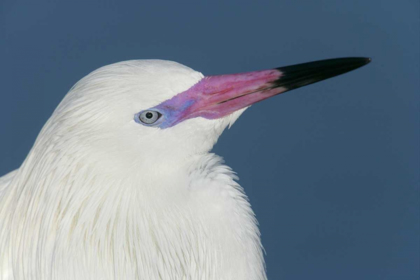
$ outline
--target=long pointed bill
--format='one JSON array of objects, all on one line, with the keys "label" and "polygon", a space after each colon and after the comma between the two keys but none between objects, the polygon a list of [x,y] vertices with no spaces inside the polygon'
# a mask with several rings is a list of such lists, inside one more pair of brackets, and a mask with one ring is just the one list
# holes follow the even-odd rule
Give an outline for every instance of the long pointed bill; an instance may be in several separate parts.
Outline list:
[{"label": "long pointed bill", "polygon": [[327,79],[350,71],[365,65],[370,62],[370,58],[339,58],[312,62],[267,70],[236,74],[213,76],[206,77],[189,89],[160,104],[153,109],[160,111],[164,117],[159,127],[164,128],[171,127],[184,120],[197,117],[201,117],[209,119],[215,119],[223,117],[242,108],[247,107],[255,103],[279,94],[291,90]]}]

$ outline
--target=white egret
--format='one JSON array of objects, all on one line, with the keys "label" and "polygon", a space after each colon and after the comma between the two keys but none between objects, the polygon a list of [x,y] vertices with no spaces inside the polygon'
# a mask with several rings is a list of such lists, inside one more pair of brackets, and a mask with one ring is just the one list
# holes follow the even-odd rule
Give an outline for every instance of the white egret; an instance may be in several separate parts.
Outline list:
[{"label": "white egret", "polygon": [[338,75],[367,64],[371,60],[364,58],[340,58],[248,73],[205,77],[200,73],[174,62],[158,60],[137,60],[118,63],[100,68],[79,81],[68,93],[43,128],[22,166],[0,179],[0,276],[4,280],[129,279],[259,280],[266,279],[263,254],[256,220],[242,188],[235,181],[235,176],[229,167],[223,165],[222,159],[210,152],[223,130],[234,123],[243,111],[250,105],[283,92]]}]

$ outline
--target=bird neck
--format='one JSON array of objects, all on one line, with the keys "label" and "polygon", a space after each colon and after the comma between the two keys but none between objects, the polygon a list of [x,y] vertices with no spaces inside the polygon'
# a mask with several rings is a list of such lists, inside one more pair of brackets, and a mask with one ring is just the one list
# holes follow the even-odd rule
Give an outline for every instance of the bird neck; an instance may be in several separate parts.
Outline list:
[{"label": "bird neck", "polygon": [[[230,279],[241,270],[256,276],[251,279],[264,279],[263,261],[258,232],[252,211],[239,186],[233,181],[234,177],[230,169],[222,165],[219,157],[209,154],[193,156],[171,168],[167,166],[156,171],[133,168],[123,169],[111,166],[104,160],[95,163],[88,157],[80,161],[69,155],[63,156],[48,150],[39,155],[36,150],[29,155],[12,184],[3,209],[0,209],[0,229],[8,228],[8,234],[1,237],[0,249],[13,251],[14,255],[25,256],[20,259],[19,267],[50,267],[63,278],[81,272],[75,279],[98,279],[99,272],[105,275],[126,275],[123,279],[135,279],[127,274],[139,271],[146,279],[149,272],[153,277],[147,279],[157,279],[159,274],[173,271],[166,264],[173,262],[176,256],[195,256],[197,259],[181,259],[182,263],[175,264],[180,271],[191,266],[191,260],[201,273],[207,273],[207,268],[217,267],[218,274],[223,271],[230,277],[224,278],[214,275],[215,279]],[[39,279],[46,279],[50,270],[39,270]],[[144,272],[143,267],[155,268],[162,267],[162,271]],[[83,271],[87,261],[90,271]],[[228,263],[234,259],[236,267]],[[14,247],[10,244],[24,244]],[[126,270],[128,263],[131,270]]]}]

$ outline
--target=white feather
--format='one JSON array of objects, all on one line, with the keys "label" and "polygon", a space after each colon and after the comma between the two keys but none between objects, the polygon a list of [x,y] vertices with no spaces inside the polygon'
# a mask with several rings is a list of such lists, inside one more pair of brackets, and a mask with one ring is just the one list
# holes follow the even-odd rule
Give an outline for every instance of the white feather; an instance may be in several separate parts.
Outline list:
[{"label": "white feather", "polygon": [[32,149],[20,169],[0,178],[0,276],[2,280],[131,279],[148,279],[259,280],[266,279],[261,243],[255,218],[243,190],[235,181],[236,177],[228,166],[223,165],[221,158],[209,152],[225,128],[236,120],[243,110],[222,119],[212,120],[197,118],[185,121],[169,129],[155,129],[136,124],[133,120],[134,113],[160,103],[189,88],[203,78],[201,74],[174,62],[155,60],[139,60],[119,63],[100,68],[78,82],[69,92],[42,129]]}]

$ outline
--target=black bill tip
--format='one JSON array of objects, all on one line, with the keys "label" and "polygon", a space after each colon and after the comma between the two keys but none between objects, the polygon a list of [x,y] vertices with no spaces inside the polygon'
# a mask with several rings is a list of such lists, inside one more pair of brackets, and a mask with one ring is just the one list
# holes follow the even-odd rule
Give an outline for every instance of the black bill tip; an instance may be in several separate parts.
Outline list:
[{"label": "black bill tip", "polygon": [[346,58],[340,58],[317,61],[312,62],[277,68],[276,69],[282,72],[282,76],[274,82],[275,87],[283,87],[289,90],[295,89],[304,86],[337,76],[356,69],[365,65],[371,62],[371,58],[359,57],[350,57]]}]

